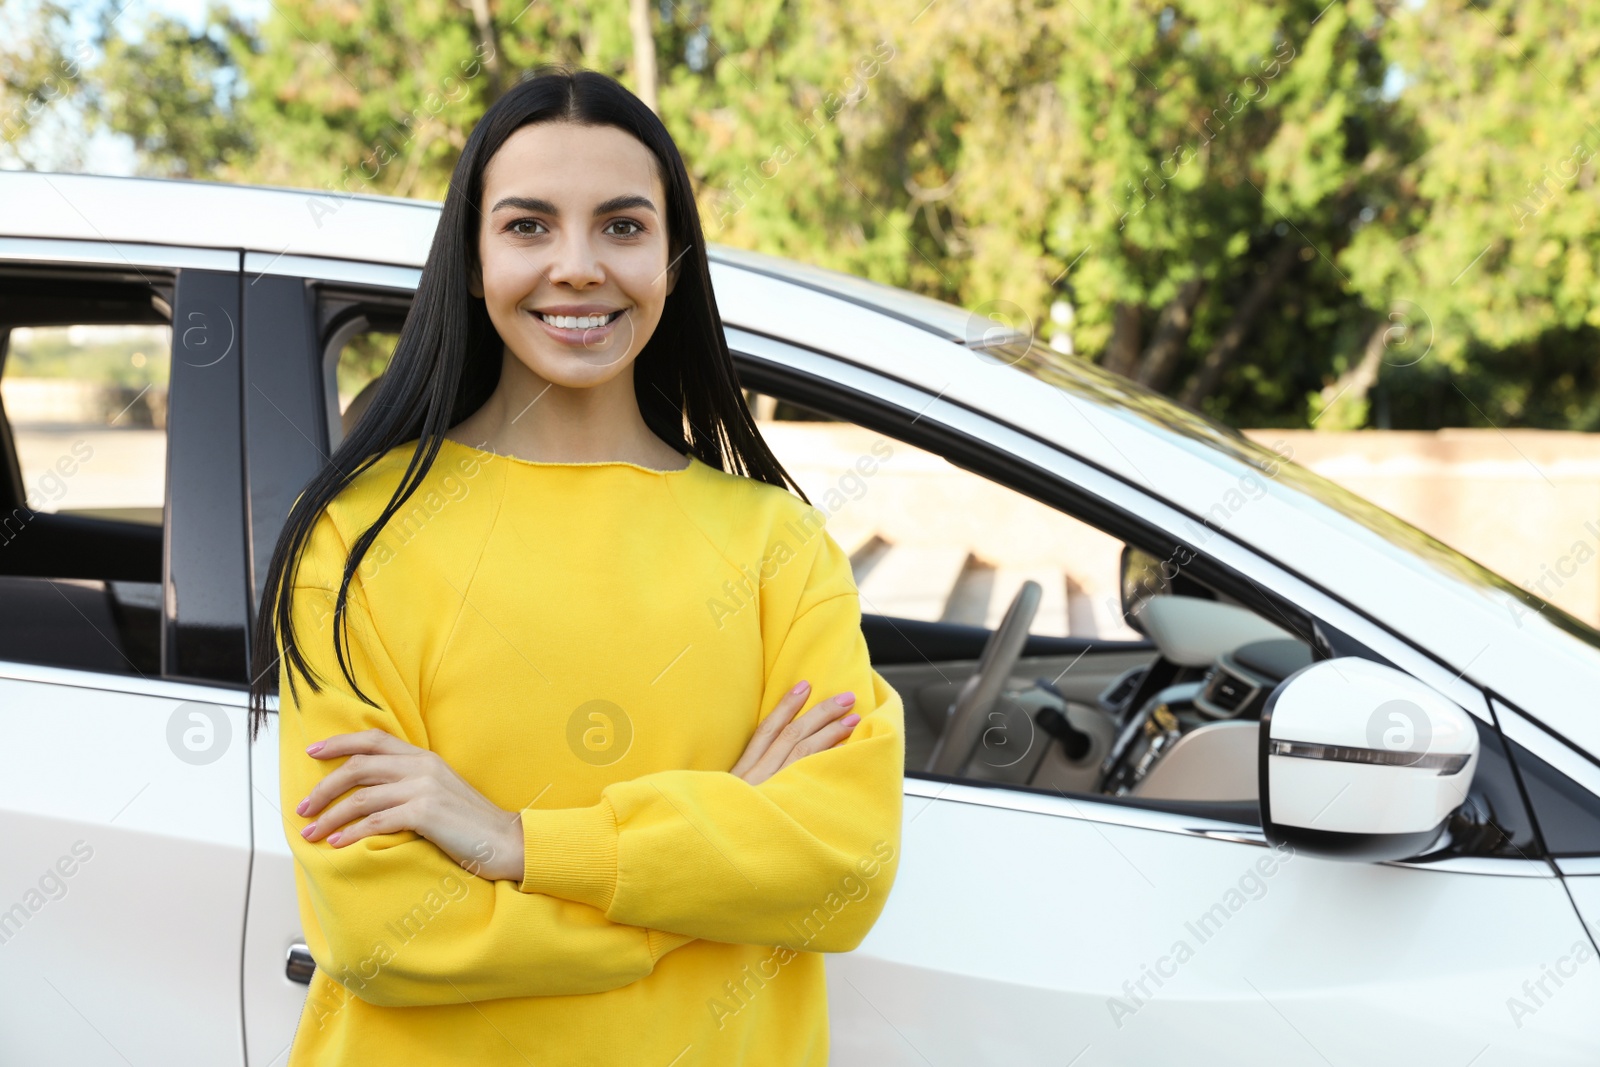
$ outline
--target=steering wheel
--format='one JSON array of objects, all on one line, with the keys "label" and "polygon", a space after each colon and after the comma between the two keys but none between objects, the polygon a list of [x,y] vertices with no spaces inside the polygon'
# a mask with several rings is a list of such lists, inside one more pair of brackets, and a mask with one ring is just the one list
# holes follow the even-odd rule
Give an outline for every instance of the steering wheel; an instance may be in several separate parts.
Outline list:
[{"label": "steering wheel", "polygon": [[1024,580],[1000,624],[991,635],[982,652],[975,672],[965,682],[947,714],[946,723],[925,766],[926,772],[955,776],[965,767],[980,737],[987,718],[1020,656],[1041,599],[1042,587],[1034,580]]}]

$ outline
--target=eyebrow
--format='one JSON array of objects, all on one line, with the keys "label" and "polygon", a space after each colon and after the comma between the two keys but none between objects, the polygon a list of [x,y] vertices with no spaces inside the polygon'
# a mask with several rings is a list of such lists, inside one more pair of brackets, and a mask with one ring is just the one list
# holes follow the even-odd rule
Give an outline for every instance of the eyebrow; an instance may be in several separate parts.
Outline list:
[{"label": "eyebrow", "polygon": [[[553,203],[542,198],[513,196],[501,198],[491,209],[491,215],[505,208],[512,208],[546,214],[558,218],[561,213]],[[641,208],[659,215],[654,205],[647,197],[635,194],[624,194],[609,199],[596,206],[593,213],[595,217],[630,208]]]}]

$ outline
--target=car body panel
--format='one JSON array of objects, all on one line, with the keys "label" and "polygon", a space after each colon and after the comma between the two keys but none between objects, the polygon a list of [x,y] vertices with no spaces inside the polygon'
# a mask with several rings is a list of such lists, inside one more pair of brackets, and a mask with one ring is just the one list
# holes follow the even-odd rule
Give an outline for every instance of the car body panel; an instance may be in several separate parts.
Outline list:
[{"label": "car body panel", "polygon": [[237,249],[421,267],[438,221],[437,203],[326,190],[304,190],[163,179],[11,171],[0,173],[0,234],[77,240],[166,244],[198,249]]},{"label": "car body panel", "polygon": [[[242,907],[253,851],[243,709],[215,703],[209,689],[6,663],[0,671],[0,839],[5,842],[4,879],[0,895],[0,1063],[82,1065],[119,1062],[243,1064],[243,1033],[239,1007],[240,948],[245,918]],[[210,730],[216,758],[204,763],[185,760],[185,733]]]},{"label": "car body panel", "polygon": [[1600,967],[1590,961],[1532,1016],[1508,1011],[1506,1001],[1541,976],[1540,963],[1572,955],[1585,934],[1555,878],[1456,874],[1400,865],[1341,863],[1200,835],[1210,824],[1190,819],[1187,831],[1094,821],[1096,803],[1059,796],[1033,796],[1028,811],[989,807],[991,789],[923,783],[925,797],[906,797],[901,867],[888,907],[857,952],[829,960],[830,1015],[835,1062],[892,1065],[996,1063],[1090,1067],[1187,1062],[1263,1067],[1339,1064],[1584,1064],[1600,1045]]},{"label": "car body panel", "polygon": [[243,998],[248,1059],[250,1065],[275,1065],[283,1062],[307,999],[308,987],[289,979],[286,969],[290,947],[303,940],[292,854],[284,837],[284,827],[278,800],[279,778],[278,717],[270,713],[250,749],[255,857],[251,868],[243,956]]}]

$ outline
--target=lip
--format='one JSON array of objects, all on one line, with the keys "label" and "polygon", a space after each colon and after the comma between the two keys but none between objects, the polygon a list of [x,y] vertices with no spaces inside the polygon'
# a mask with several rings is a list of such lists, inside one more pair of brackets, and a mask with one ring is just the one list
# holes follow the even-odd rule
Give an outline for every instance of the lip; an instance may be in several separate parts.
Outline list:
[{"label": "lip", "polygon": [[[628,309],[622,309],[622,313],[602,327],[574,328],[563,328],[553,326],[544,320],[538,312],[528,311],[529,316],[551,337],[561,343],[571,346],[590,348],[610,337],[619,323],[624,320]],[[596,314],[619,310],[595,307],[588,312],[576,312],[559,309],[545,309],[546,314]]]},{"label": "lip", "polygon": [[596,314],[610,314],[623,308],[613,305],[602,305],[594,303],[585,304],[554,305],[543,308],[533,309],[533,312],[552,315],[577,316]]}]

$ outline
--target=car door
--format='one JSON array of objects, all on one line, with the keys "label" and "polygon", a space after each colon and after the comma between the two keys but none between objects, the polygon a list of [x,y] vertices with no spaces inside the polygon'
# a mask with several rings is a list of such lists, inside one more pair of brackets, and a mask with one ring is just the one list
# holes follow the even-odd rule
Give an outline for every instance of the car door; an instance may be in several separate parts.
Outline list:
[{"label": "car door", "polygon": [[238,255],[224,251],[0,237],[0,753],[0,1064],[244,1063],[238,977],[251,837],[244,697],[243,506],[239,438]]},{"label": "car door", "polygon": [[[1507,835],[1499,854],[1423,864],[1365,864],[1327,861],[1267,847],[1258,824],[1197,816],[1198,808],[933,776],[908,767],[901,867],[883,916],[858,951],[829,959],[833,1062],[841,1064],[1090,1064],[1591,1063],[1600,1044],[1592,997],[1600,990],[1600,968],[1570,967],[1588,938],[1533,830],[1484,694],[1352,612],[1235,543],[1214,537],[1204,556],[1266,599],[1305,616],[1348,645],[1381,655],[1446,693],[1478,717],[1482,755],[1475,786]],[[1051,474],[1096,519],[1184,543],[1182,517],[1153,498],[973,412],[855,367],[744,334],[736,342],[750,361],[745,383],[936,451],[943,445],[959,465],[1039,490],[1041,471]],[[1558,961],[1566,984],[1530,1015],[1508,1003]]]},{"label": "car door", "polygon": [[[245,258],[245,407],[247,428],[246,482],[252,517],[248,553],[253,611],[259,603],[275,541],[293,502],[339,440],[348,394],[340,405],[340,354],[361,369],[383,354],[402,321],[418,272],[387,266],[248,253]],[[250,874],[248,920],[245,933],[243,990],[249,1063],[255,1067],[277,1063],[291,1044],[305,1004],[314,963],[304,945],[293,868],[276,795],[280,771],[276,712],[269,714],[251,749],[255,857]]]}]

